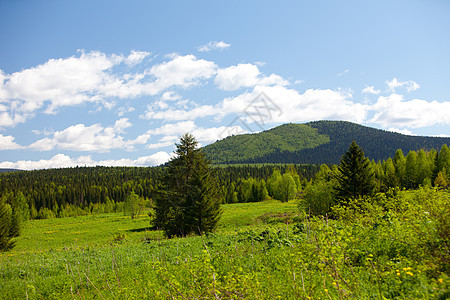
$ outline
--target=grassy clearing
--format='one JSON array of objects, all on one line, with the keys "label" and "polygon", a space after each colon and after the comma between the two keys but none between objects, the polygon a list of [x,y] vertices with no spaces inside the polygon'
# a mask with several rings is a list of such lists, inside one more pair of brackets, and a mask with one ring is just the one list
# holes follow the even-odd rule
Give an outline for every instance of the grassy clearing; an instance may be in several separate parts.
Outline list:
[{"label": "grassy clearing", "polygon": [[[17,240],[16,246],[8,255],[14,255],[32,252],[39,252],[51,250],[60,250],[66,248],[79,248],[107,246],[116,239],[120,239],[120,235],[125,237],[123,242],[132,243],[137,243],[144,239],[154,239],[163,238],[162,232],[150,230],[149,216],[142,214],[132,220],[129,216],[125,216],[121,213],[104,214],[54,219],[30,220],[23,229],[23,233]],[[288,212],[298,212],[295,202],[282,203],[278,201],[269,201],[260,203],[245,203],[222,205],[223,213],[218,232],[225,232],[238,229],[246,226],[263,223],[257,218],[266,214],[280,214]]]},{"label": "grassy clearing", "polygon": [[[5,299],[233,299],[443,299],[449,298],[448,255],[448,226],[450,198],[448,193],[431,190],[422,190],[389,199],[380,199],[376,202],[350,206],[338,212],[346,219],[337,220],[297,217],[302,219],[289,225],[284,224],[286,216],[295,211],[295,203],[271,202],[225,205],[222,222],[217,233],[201,237],[165,239],[156,232],[141,231],[148,225],[148,218],[142,217],[135,221],[118,214],[113,214],[54,220],[44,220],[29,224],[14,251],[0,255],[0,295]],[[114,240],[114,236],[125,231],[125,238]],[[393,206],[388,212],[382,209],[383,205]],[[83,231],[88,231],[87,237],[81,237]],[[278,218],[284,222],[274,222]]]}]

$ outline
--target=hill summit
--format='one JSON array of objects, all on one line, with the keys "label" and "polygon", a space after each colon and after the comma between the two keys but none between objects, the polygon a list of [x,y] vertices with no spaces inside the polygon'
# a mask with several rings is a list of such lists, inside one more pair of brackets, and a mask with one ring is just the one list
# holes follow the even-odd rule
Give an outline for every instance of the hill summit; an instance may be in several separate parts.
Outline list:
[{"label": "hill summit", "polygon": [[306,164],[339,163],[341,157],[347,150],[353,139],[364,151],[366,156],[377,161],[393,157],[397,149],[401,149],[405,155],[411,150],[428,149],[440,149],[443,144],[450,145],[450,138],[415,136],[411,136],[373,128],[345,121],[316,121],[303,124],[286,124],[258,133],[231,136],[204,147],[203,151],[213,164],[262,163],[295,163]]}]

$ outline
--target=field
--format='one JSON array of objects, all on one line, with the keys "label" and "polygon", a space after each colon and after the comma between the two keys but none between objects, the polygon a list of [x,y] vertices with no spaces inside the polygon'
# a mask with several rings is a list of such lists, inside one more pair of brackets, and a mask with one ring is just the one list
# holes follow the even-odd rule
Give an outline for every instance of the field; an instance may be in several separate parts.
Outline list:
[{"label": "field", "polygon": [[104,214],[71,218],[28,221],[13,251],[0,254],[0,294],[3,299],[243,299],[392,299],[444,299],[448,298],[448,233],[449,193],[424,189],[378,200],[371,203],[353,204],[337,213],[340,217],[335,220],[324,218],[309,218],[299,213],[295,202],[281,203],[277,201],[224,205],[222,220],[216,233],[200,237],[165,239],[161,232],[149,229],[149,217],[143,214],[134,220],[121,214]]}]

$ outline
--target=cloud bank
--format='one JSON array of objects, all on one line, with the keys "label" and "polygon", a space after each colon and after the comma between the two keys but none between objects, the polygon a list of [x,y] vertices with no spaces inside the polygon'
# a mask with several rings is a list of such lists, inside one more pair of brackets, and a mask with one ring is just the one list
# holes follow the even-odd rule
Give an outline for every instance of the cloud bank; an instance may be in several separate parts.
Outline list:
[{"label": "cloud bank", "polygon": [[[309,88],[301,81],[303,89],[299,90],[299,81],[289,80],[278,74],[264,72],[265,65],[261,63],[242,63],[220,66],[217,62],[192,55],[171,54],[164,56],[154,55],[149,52],[134,50],[127,55],[80,50],[78,54],[67,58],[52,59],[40,65],[9,74],[0,70],[0,133],[0,151],[37,151],[57,153],[50,159],[38,161],[2,162],[0,166],[27,169],[83,165],[156,165],[170,158],[168,152],[159,150],[173,147],[179,136],[186,132],[191,132],[203,146],[232,134],[257,131],[286,122],[298,123],[319,120],[344,120],[359,123],[370,123],[394,131],[412,134],[411,129],[437,125],[450,125],[450,102],[412,98],[411,94],[421,86],[413,80],[402,81],[394,77],[381,86],[366,84],[359,94],[346,89]],[[100,114],[105,110],[118,116],[108,127],[103,121],[87,122],[81,115],[78,122],[48,131],[40,127],[32,128],[34,133],[46,132],[45,136],[24,145],[17,142],[13,129],[23,123],[32,122],[37,115],[59,115],[67,107],[87,107],[94,113]],[[102,154],[113,150],[129,153],[135,151],[160,151],[137,159],[94,160],[89,153]],[[221,41],[209,43],[198,48],[200,53],[229,48],[230,44]],[[82,152],[86,155],[75,158],[65,155],[64,151]],[[134,130],[133,137],[128,134],[129,130]],[[346,69],[342,75],[350,72]]]}]

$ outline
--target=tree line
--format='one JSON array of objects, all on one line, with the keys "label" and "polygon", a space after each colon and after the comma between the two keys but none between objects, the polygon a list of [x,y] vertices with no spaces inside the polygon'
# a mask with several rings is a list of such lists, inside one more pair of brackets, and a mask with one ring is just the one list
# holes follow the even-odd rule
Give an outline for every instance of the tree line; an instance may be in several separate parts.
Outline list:
[{"label": "tree line", "polygon": [[20,224],[29,219],[62,217],[116,211],[129,211],[133,217],[146,206],[153,205],[156,211],[155,225],[165,230],[168,236],[189,234],[193,232],[214,230],[220,214],[220,203],[255,202],[271,199],[286,201],[297,198],[302,199],[301,206],[311,212],[321,214],[330,212],[331,207],[341,200],[387,191],[393,188],[415,188],[425,185],[447,188],[449,184],[450,150],[445,144],[438,150],[410,151],[405,157],[401,149],[397,150],[393,158],[377,162],[368,160],[361,149],[354,141],[341,159],[340,165],[321,165],[247,166],[212,168],[197,145],[194,136],[184,135],[177,146],[176,157],[163,167],[149,168],[110,168],[106,167],[61,169],[10,173],[0,174],[0,217],[1,249],[8,249],[11,245],[11,239],[20,233]]}]

